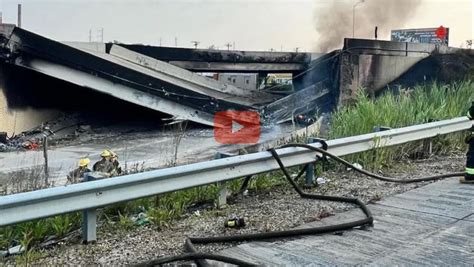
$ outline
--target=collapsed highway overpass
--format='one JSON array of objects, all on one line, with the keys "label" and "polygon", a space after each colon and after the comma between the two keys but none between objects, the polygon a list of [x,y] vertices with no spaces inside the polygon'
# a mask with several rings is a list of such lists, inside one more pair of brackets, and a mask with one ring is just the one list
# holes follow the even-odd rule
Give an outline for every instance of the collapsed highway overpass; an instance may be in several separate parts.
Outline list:
[{"label": "collapsed highway overpass", "polygon": [[[293,105],[297,107],[311,102],[326,94],[328,90],[318,87],[322,91],[295,102],[295,96],[283,97],[262,91],[241,89],[228,84],[201,76],[187,70],[139,53],[127,49],[118,45],[110,44],[107,53],[85,49],[80,46],[69,45],[49,39],[16,27],[6,41],[3,50],[2,56],[7,64],[40,73],[51,78],[60,80],[138,105],[170,115],[176,120],[188,120],[207,125],[213,125],[214,115],[217,111],[236,110],[248,110],[262,113],[262,120],[266,123],[274,123],[268,119],[267,105],[281,99],[277,103],[272,105],[270,110],[287,109]],[[281,121],[292,119],[285,113],[284,117],[277,116],[274,120]],[[312,86],[306,90],[314,91],[316,87]]]},{"label": "collapsed highway overpass", "polygon": [[[35,93],[33,98],[42,93],[38,90],[51,91],[48,101],[40,100],[45,103],[60,102],[67,98],[71,98],[69,103],[81,107],[82,103],[91,102],[94,106],[114,99],[160,113],[173,120],[187,120],[206,125],[213,125],[215,112],[229,110],[247,110],[259,112],[264,123],[269,124],[284,122],[299,114],[327,111],[351,101],[359,87],[363,87],[371,94],[376,95],[389,85],[405,84],[436,79],[446,66],[439,58],[443,56],[454,57],[463,55],[463,63],[472,59],[471,51],[428,44],[418,44],[356,39],[346,39],[343,48],[324,55],[314,55],[307,53],[224,51],[176,48],[164,48],[138,45],[83,43],[61,43],[19,28],[14,28],[12,32],[3,35],[1,57],[3,61],[1,66],[4,78],[11,81],[3,84],[5,92],[17,91],[22,95],[17,98],[29,98],[26,94]],[[293,84],[295,92],[286,96],[274,94],[268,91],[243,89],[198,75],[194,71],[279,72],[293,72]],[[24,83],[28,74],[42,78],[38,83],[24,85],[30,89],[25,93],[12,86]],[[78,100],[83,92],[95,92],[90,97]],[[469,73],[474,67],[470,64],[458,73]],[[123,111],[130,110],[128,106]]]}]

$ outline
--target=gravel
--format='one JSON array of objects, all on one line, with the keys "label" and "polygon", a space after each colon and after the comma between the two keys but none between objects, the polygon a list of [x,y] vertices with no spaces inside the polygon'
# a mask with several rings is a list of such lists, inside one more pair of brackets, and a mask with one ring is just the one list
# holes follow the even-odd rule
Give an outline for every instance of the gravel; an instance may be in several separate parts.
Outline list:
[{"label": "gravel", "polygon": [[[153,225],[142,226],[128,231],[123,231],[106,227],[99,228],[98,243],[87,245],[81,245],[78,240],[72,241],[45,251],[47,256],[38,260],[33,264],[50,265],[62,264],[79,265],[99,264],[104,265],[121,265],[132,264],[154,259],[158,257],[176,255],[183,252],[185,236],[206,236],[233,235],[241,233],[252,233],[274,231],[293,228],[308,222],[319,220],[325,216],[353,208],[351,205],[332,202],[310,200],[300,198],[295,191],[285,184],[265,192],[251,192],[246,196],[239,196],[230,199],[228,207],[220,210],[200,210],[199,215],[195,211],[185,215],[180,219],[161,229]],[[328,171],[323,176],[330,180],[323,185],[305,191],[328,195],[357,197],[366,203],[377,201],[385,197],[403,192],[427,184],[427,182],[412,184],[399,184],[389,183],[367,178],[351,171]],[[466,159],[461,154],[448,157],[433,157],[429,159],[410,162],[400,162],[390,176],[404,178],[410,178],[442,173],[462,171]],[[224,227],[224,221],[234,216],[245,217],[247,225],[244,229],[230,229]],[[216,251],[239,244],[216,244],[197,246],[200,251],[207,252]],[[8,259],[13,264],[13,259]]]}]

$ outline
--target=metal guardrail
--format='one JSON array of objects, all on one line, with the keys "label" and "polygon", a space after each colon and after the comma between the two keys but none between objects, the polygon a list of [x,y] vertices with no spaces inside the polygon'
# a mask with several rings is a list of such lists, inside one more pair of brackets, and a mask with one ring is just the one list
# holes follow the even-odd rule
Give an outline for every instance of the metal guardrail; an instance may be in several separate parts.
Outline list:
[{"label": "metal guardrail", "polygon": [[[218,159],[210,161],[163,169],[102,180],[70,185],[4,196],[0,197],[0,226],[8,225],[82,210],[92,211],[97,208],[117,203],[184,189],[225,181],[271,171],[278,170],[279,166],[270,153],[265,151],[257,153]],[[465,116],[453,119],[423,124],[327,141],[329,152],[338,156],[342,156],[365,151],[378,147],[386,147],[460,131],[472,128],[472,123]],[[315,153],[303,148],[285,148],[277,150],[285,166],[293,166],[316,162]],[[320,143],[314,143],[313,146],[320,147]],[[93,228],[95,238],[95,226],[88,225]]]}]

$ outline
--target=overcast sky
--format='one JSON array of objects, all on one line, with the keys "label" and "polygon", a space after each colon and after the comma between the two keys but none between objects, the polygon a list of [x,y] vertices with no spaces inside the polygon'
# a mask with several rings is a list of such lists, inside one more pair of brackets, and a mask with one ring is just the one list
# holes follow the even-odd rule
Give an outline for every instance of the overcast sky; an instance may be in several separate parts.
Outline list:
[{"label": "overcast sky", "polygon": [[[315,20],[319,13],[329,6],[332,0],[167,0],[0,0],[0,6],[4,22],[16,23],[16,7],[19,2],[23,7],[22,27],[26,29],[62,41],[89,41],[89,29],[92,29],[92,40],[99,40],[98,29],[104,28],[104,41],[116,40],[125,43],[137,43],[157,45],[161,42],[163,46],[175,46],[175,36],[180,47],[192,47],[191,41],[196,40],[201,42],[200,47],[216,46],[224,50],[224,43],[235,42],[236,49],[255,50],[268,50],[272,48],[276,50],[292,50],[296,47],[306,51],[317,50],[317,40],[324,37],[318,35],[314,28]],[[413,18],[394,27],[406,28],[436,27],[440,25],[450,27],[450,46],[459,46],[468,39],[473,39],[473,0],[423,0]],[[364,15],[364,3],[356,9],[356,17]],[[337,0],[351,3],[356,0]],[[380,39],[390,38],[382,35]]]}]

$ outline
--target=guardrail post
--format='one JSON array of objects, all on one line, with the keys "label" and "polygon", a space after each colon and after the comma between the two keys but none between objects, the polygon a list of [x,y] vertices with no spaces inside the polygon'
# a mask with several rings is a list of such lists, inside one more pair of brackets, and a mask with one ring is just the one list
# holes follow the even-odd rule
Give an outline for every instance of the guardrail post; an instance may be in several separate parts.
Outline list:
[{"label": "guardrail post", "polygon": [[[305,170],[305,186],[307,187],[311,187],[314,185],[315,179],[314,171],[315,169],[314,163],[310,163],[306,165]],[[317,138],[309,137],[307,139],[307,143],[310,144],[316,142]]]},{"label": "guardrail post", "polygon": [[[82,232],[83,243],[86,244],[92,243],[96,241],[97,237],[97,213],[96,209],[88,209],[83,211]],[[85,173],[84,176],[84,182],[92,181],[97,179],[90,173]]]},{"label": "guardrail post", "polygon": [[[385,126],[374,126],[373,128],[373,132],[381,132],[389,130],[393,129],[392,128]],[[373,150],[373,161],[375,162],[377,158],[377,153],[376,149],[378,148],[377,145],[376,145]]]},{"label": "guardrail post", "polygon": [[[219,208],[223,208],[227,205],[227,201],[228,189],[226,183],[227,182],[218,182],[219,190],[217,202],[217,207]],[[234,155],[226,153],[217,152],[215,156],[215,159],[218,159],[230,157],[234,156]]]},{"label": "guardrail post", "polygon": [[433,153],[433,140],[431,137],[429,140],[429,155],[431,156]]}]

